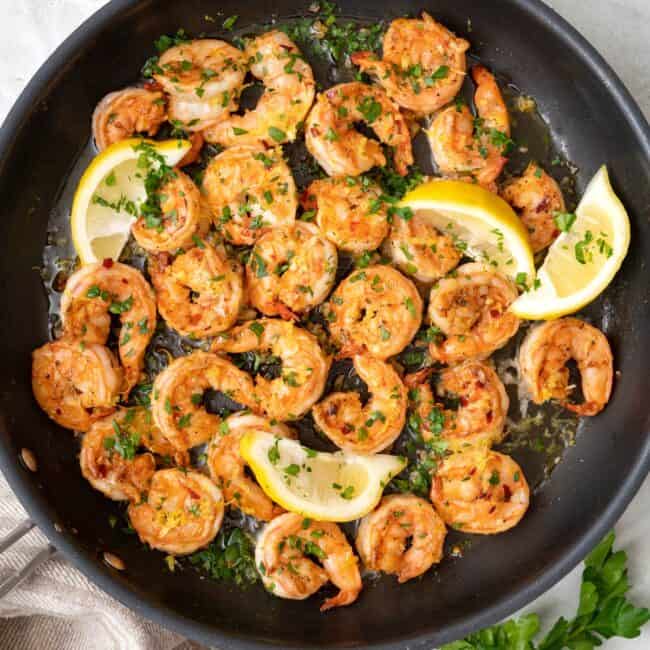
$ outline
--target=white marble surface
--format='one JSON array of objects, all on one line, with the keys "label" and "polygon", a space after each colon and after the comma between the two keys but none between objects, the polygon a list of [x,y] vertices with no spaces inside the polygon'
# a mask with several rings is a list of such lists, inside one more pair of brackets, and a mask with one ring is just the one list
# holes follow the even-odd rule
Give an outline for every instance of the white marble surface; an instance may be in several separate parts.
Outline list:
[{"label": "white marble surface", "polygon": [[[0,0],[0,12],[5,36],[0,41],[0,120],[4,118],[16,97],[39,66],[61,41],[90,14],[104,4],[104,0]],[[565,17],[594,44],[618,73],[641,106],[646,116],[650,117],[650,30],[650,0],[548,0],[548,4]],[[650,508],[650,480],[644,486],[617,525],[617,547],[627,549],[630,560],[630,571],[634,585],[632,595],[639,603],[650,604],[650,519],[645,514]],[[581,569],[578,568],[530,606],[527,610],[539,612],[547,623],[562,615],[571,616],[577,601]],[[638,639],[629,641],[609,641],[607,650],[647,650],[650,646],[650,629]]]}]

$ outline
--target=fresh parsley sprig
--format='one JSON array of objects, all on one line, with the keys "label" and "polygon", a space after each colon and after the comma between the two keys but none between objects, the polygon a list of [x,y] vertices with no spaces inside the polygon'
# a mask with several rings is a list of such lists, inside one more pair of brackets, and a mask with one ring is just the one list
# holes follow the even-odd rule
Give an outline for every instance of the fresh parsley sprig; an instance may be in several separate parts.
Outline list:
[{"label": "fresh parsley sprig", "polygon": [[613,551],[615,535],[612,530],[585,559],[579,603],[575,618],[568,621],[562,616],[538,645],[535,640],[540,628],[540,622],[537,614],[529,614],[483,630],[462,640],[447,644],[440,650],[561,650],[566,648],[572,650],[591,650],[602,645],[604,640],[615,637],[632,638],[639,636],[641,627],[650,620],[650,611],[645,608],[638,608],[626,599],[625,595],[630,587],[626,568],[627,558],[625,551]]}]

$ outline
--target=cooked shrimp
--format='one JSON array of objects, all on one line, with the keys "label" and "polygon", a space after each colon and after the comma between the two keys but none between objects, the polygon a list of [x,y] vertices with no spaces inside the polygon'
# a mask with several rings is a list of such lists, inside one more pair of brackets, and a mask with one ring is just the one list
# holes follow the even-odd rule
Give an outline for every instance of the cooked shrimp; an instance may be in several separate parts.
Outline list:
[{"label": "cooked shrimp", "polygon": [[157,217],[148,217],[140,216],[134,223],[131,230],[134,237],[140,246],[150,252],[172,252],[194,246],[197,240],[206,234],[210,224],[210,215],[201,198],[199,190],[189,177],[179,170],[175,170],[171,179],[162,186],[158,193],[161,204],[161,215]]},{"label": "cooked shrimp", "polygon": [[381,199],[382,191],[378,185],[366,177],[358,178],[350,176],[344,178],[330,178],[313,181],[302,196],[302,205],[306,210],[316,210],[316,221],[324,236],[343,250],[355,253],[374,250],[379,246],[388,233],[387,204]]},{"label": "cooked shrimp", "polygon": [[442,559],[446,528],[442,520],[428,502],[411,494],[392,494],[383,498],[377,508],[362,519],[357,534],[355,544],[363,562],[368,569],[397,575],[399,584],[405,582],[421,575]]},{"label": "cooked shrimp", "polygon": [[429,283],[441,278],[458,265],[462,255],[460,251],[455,247],[453,239],[449,235],[439,232],[431,222],[430,218],[422,211],[416,211],[410,219],[404,219],[398,216],[394,218],[389,235],[385,242],[384,248],[386,253],[402,272],[412,276],[420,282]]},{"label": "cooked shrimp", "polygon": [[207,477],[197,472],[174,469],[158,470],[153,476],[146,500],[131,503],[128,509],[128,516],[141,541],[156,549],[175,555],[185,555],[209,544],[218,532],[222,522],[224,511],[224,502],[220,489]]},{"label": "cooked shrimp", "polygon": [[530,242],[534,252],[540,251],[550,245],[560,232],[554,220],[554,212],[566,212],[565,204],[562,192],[556,181],[541,168],[537,163],[530,162],[523,175],[508,182],[501,191],[502,196],[515,210],[528,230]]},{"label": "cooked shrimp", "polygon": [[493,451],[476,452],[468,451],[447,456],[440,463],[436,472],[433,476],[430,497],[436,510],[447,525],[467,533],[484,534],[494,534],[503,532],[515,526],[523,517],[529,506],[529,487],[519,465],[509,456]]},{"label": "cooked shrimp", "polygon": [[430,370],[421,371],[405,377],[405,383],[410,389],[411,405],[417,415],[411,419],[410,424],[416,423],[425,441],[438,436],[448,443],[449,447],[454,451],[462,451],[469,447],[488,447],[501,440],[509,406],[509,399],[503,384],[492,367],[481,361],[468,361],[460,365],[446,369],[439,374],[435,386],[435,394],[442,399],[459,401],[457,409],[446,408],[436,400],[431,385],[427,380]]},{"label": "cooked shrimp", "polygon": [[353,273],[341,282],[329,300],[325,312],[331,335],[343,349],[342,354],[352,354],[366,351],[376,358],[384,360],[400,352],[410,343],[420,326],[422,318],[422,300],[414,284],[391,266],[376,265]]},{"label": "cooked shrimp", "polygon": [[209,337],[226,330],[233,325],[244,302],[243,271],[238,261],[228,259],[222,247],[217,249],[205,242],[179,255],[172,261],[168,253],[149,258],[148,268],[156,294],[158,309],[168,325],[181,334],[201,338]]},{"label": "cooked shrimp", "polygon": [[390,364],[367,355],[353,356],[353,362],[356,373],[367,384],[371,397],[364,406],[357,391],[331,393],[321,402],[313,407],[312,414],[316,425],[340,448],[359,453],[372,454],[384,450],[392,444],[401,432],[406,420],[407,391],[400,377]]},{"label": "cooked shrimp", "polygon": [[115,142],[129,138],[137,133],[145,133],[150,136],[154,136],[158,131],[161,125],[167,118],[165,95],[161,92],[151,91],[144,88],[129,87],[119,91],[109,93],[98,104],[92,116],[92,133],[97,148],[100,152]]},{"label": "cooked shrimp", "polygon": [[206,168],[203,180],[203,187],[215,224],[223,233],[226,239],[236,245],[252,245],[266,229],[293,225],[297,204],[296,187],[291,171],[282,156],[281,148],[266,150],[260,146],[234,146],[217,155]]},{"label": "cooked shrimp", "polygon": [[293,225],[271,229],[258,239],[249,258],[246,270],[248,296],[251,304],[265,315],[296,319],[296,314],[308,311],[325,300],[334,284],[338,260],[336,246],[323,237],[315,224],[297,222]]},{"label": "cooked shrimp", "polygon": [[[608,340],[600,330],[585,322],[575,318],[563,318],[544,323],[530,330],[520,348],[519,359],[521,374],[531,393],[534,402],[539,404],[549,399],[558,399],[564,407],[582,416],[598,414],[605,406],[611,394],[613,378],[613,358]],[[568,398],[572,388],[569,384],[569,370],[565,365],[571,358],[576,362],[581,376],[581,385],[584,402],[579,404],[569,402]]]},{"label": "cooked shrimp", "polygon": [[296,140],[297,132],[312,104],[315,92],[315,84],[311,67],[305,60],[297,47],[283,31],[269,31],[251,40],[246,47],[245,55],[249,62],[251,74],[264,84],[265,90],[254,109],[246,111],[243,116],[233,115],[204,131],[205,140],[227,147],[261,142],[271,146]]},{"label": "cooked shrimp", "polygon": [[282,366],[281,376],[270,380],[260,375],[255,376],[255,388],[247,398],[256,404],[250,407],[257,412],[262,412],[270,418],[282,421],[296,419],[305,414],[322,395],[330,365],[330,360],[320,347],[316,337],[309,332],[289,322],[276,319],[265,318],[246,323],[218,336],[213,343],[213,350],[218,352],[237,353],[256,351],[266,352],[280,359]]},{"label": "cooked shrimp", "polygon": [[70,429],[84,431],[88,430],[93,422],[113,411],[123,382],[123,373],[111,351],[102,345],[82,342],[78,340],[64,339],[48,343],[32,352],[32,387],[34,395],[39,405],[51,419],[61,426]]},{"label": "cooked shrimp", "polygon": [[492,74],[481,66],[475,66],[472,70],[472,76],[477,85],[474,98],[479,118],[475,119],[467,105],[450,106],[437,115],[427,133],[435,161],[441,174],[475,182],[494,190],[494,182],[500,174],[507,160],[505,154],[509,146],[510,124],[507,109],[499,88]]},{"label": "cooked shrimp", "polygon": [[385,166],[386,159],[379,143],[364,136],[353,127],[356,122],[364,122],[373,130],[381,142],[393,148],[395,166],[398,173],[405,176],[413,160],[410,134],[407,124],[398,107],[381,88],[358,82],[349,82],[332,87],[317,96],[316,103],[307,118],[305,140],[308,150],[329,176],[357,176],[376,166]]},{"label": "cooked shrimp", "polygon": [[282,598],[303,600],[317,592],[322,586],[331,581],[340,591],[337,595],[324,601],[321,611],[350,604],[355,601],[363,586],[358,566],[358,560],[344,534],[336,524],[328,522],[316,522],[295,513],[286,513],[275,518],[265,527],[256,544],[255,561],[267,590]]},{"label": "cooked shrimp", "polygon": [[179,122],[183,129],[194,131],[201,131],[221,119],[237,108],[239,96],[247,69],[246,60],[243,52],[226,42],[214,39],[199,39],[180,44],[165,51],[159,59],[155,79],[169,95],[169,105],[168,109],[170,121]]},{"label": "cooked shrimp", "polygon": [[135,411],[130,409],[120,409],[114,414],[93,423],[83,438],[79,457],[82,475],[98,490],[111,499],[137,501],[148,489],[150,481],[156,469],[153,455],[149,453],[140,454],[136,453],[141,443],[140,435],[132,426],[132,421]]},{"label": "cooked shrimp", "polygon": [[448,364],[456,364],[468,359],[485,359],[494,351],[504,346],[517,331],[520,320],[509,311],[509,306],[519,296],[516,287],[509,278],[478,263],[468,263],[457,268],[455,277],[442,278],[431,290],[428,314],[431,323],[440,329],[446,338],[443,342],[433,341],[428,348],[433,359]]},{"label": "cooked shrimp", "polygon": [[295,433],[285,425],[279,423],[273,424],[266,418],[247,413],[236,413],[226,419],[209,444],[208,449],[207,464],[212,478],[222,490],[226,504],[234,506],[243,512],[263,521],[269,521],[284,511],[271,500],[257,483],[247,475],[245,462],[239,451],[239,447],[242,436],[248,431],[261,431],[272,434],[278,437],[295,438]]},{"label": "cooked shrimp", "polygon": [[372,52],[360,52],[352,54],[351,60],[380,84],[394,101],[402,107],[421,115],[432,113],[454,99],[464,81],[466,69],[466,52],[470,45],[465,39],[459,38],[423,11],[421,19],[398,18],[392,21],[383,38],[383,55],[381,59]]},{"label": "cooked shrimp", "polygon": [[155,378],[152,394],[152,413],[154,421],[169,441],[178,449],[183,451],[202,443],[207,442],[218,429],[221,422],[220,416],[207,412],[203,405],[203,398],[205,390],[210,389],[222,392],[235,401],[249,408],[258,407],[252,396],[253,390],[253,383],[250,377],[227,360],[217,355],[196,350],[189,355],[177,358]]},{"label": "cooked shrimp", "polygon": [[156,305],[154,292],[142,274],[133,267],[107,259],[103,263],[87,264],[71,275],[66,284],[61,301],[61,313],[64,335],[88,343],[105,344],[108,339],[111,326],[111,314],[119,315],[122,326],[119,335],[119,350],[120,360],[125,372],[123,394],[127,395],[138,381],[143,366],[145,352],[156,326]]},{"label": "cooked shrimp", "polygon": [[163,457],[167,461],[173,459],[176,464],[185,466],[189,464],[190,459],[188,453],[177,449],[165,436],[155,423],[150,409],[144,407],[139,406],[135,407],[130,407],[125,415],[130,431],[137,435],[141,444],[153,453]]}]

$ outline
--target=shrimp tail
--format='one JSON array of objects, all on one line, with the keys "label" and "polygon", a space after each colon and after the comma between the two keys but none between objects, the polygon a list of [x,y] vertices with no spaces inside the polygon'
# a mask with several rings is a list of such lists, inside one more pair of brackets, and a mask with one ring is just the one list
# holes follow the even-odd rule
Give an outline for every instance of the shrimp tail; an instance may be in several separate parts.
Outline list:
[{"label": "shrimp tail", "polygon": [[303,209],[308,210],[317,209],[318,205],[317,199],[315,195],[307,188],[301,194],[299,200],[301,205]]},{"label": "shrimp tail", "polygon": [[335,356],[335,360],[339,360],[352,357],[356,355],[365,353],[367,351],[365,346],[352,343],[346,343]]},{"label": "shrimp tail", "polygon": [[350,59],[353,64],[362,67],[366,67],[379,61],[379,57],[372,51],[359,51],[351,54]]},{"label": "shrimp tail", "polygon": [[324,612],[336,607],[345,606],[355,601],[358,595],[358,592],[341,590],[336,596],[326,599],[320,607],[320,611]]},{"label": "shrimp tail", "polygon": [[476,84],[480,86],[481,84],[490,83],[493,81],[493,77],[491,73],[484,66],[480,65],[474,65],[471,70],[471,74],[472,78]]},{"label": "shrimp tail", "polygon": [[299,316],[296,314],[283,303],[279,301],[272,303],[272,307],[284,321],[292,321],[296,322],[299,321]]},{"label": "shrimp tail", "polygon": [[424,368],[418,371],[409,374],[404,377],[404,383],[407,387],[412,388],[417,386],[421,384],[428,379],[434,372],[433,366],[428,368]]},{"label": "shrimp tail", "polygon": [[199,159],[201,150],[204,144],[205,140],[201,132],[194,132],[188,137],[191,143],[191,147],[183,157],[178,164],[180,168],[195,162]]},{"label": "shrimp tail", "polygon": [[593,416],[597,414],[602,410],[604,405],[594,401],[590,401],[579,404],[570,403],[565,401],[560,402],[563,407],[575,413],[580,416]]}]

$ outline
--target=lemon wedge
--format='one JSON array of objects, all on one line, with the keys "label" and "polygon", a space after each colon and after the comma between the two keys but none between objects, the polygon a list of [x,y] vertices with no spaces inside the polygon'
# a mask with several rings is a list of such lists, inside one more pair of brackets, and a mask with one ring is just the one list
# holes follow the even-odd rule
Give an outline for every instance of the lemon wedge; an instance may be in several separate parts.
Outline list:
[{"label": "lemon wedge", "polygon": [[147,171],[137,167],[142,151],[140,145],[144,142],[151,146],[155,152],[164,158],[168,166],[172,167],[178,163],[192,145],[186,140],[155,141],[133,138],[120,141],[106,148],[94,158],[81,177],[74,196],[71,213],[71,231],[74,246],[82,264],[97,262],[107,258],[118,259],[129,237],[131,226],[136,216],[137,206],[146,199],[144,180]]},{"label": "lemon wedge", "polygon": [[477,185],[454,180],[435,180],[423,184],[406,194],[401,203],[401,207],[408,207],[415,213],[423,214],[438,230],[451,236],[458,247],[468,256],[476,261],[488,263],[496,269],[516,280],[520,284],[531,284],[535,275],[533,254],[524,225],[509,205],[497,195]]},{"label": "lemon wedge", "polygon": [[346,452],[329,453],[317,452],[302,445],[296,441],[277,437],[262,431],[249,431],[241,438],[240,451],[265,493],[274,501],[287,510],[315,520],[339,522],[351,521],[363,517],[377,505],[388,482],[406,466],[406,459],[386,454],[362,455]]},{"label": "lemon wedge", "polygon": [[510,307],[518,317],[534,320],[548,320],[575,312],[592,301],[606,289],[619,269],[628,250],[630,241],[630,225],[627,213],[623,205],[612,189],[607,170],[604,164],[589,183],[575,213],[575,221],[572,215],[563,215],[563,231],[550,247],[543,264],[538,271],[535,288],[521,295]]}]

